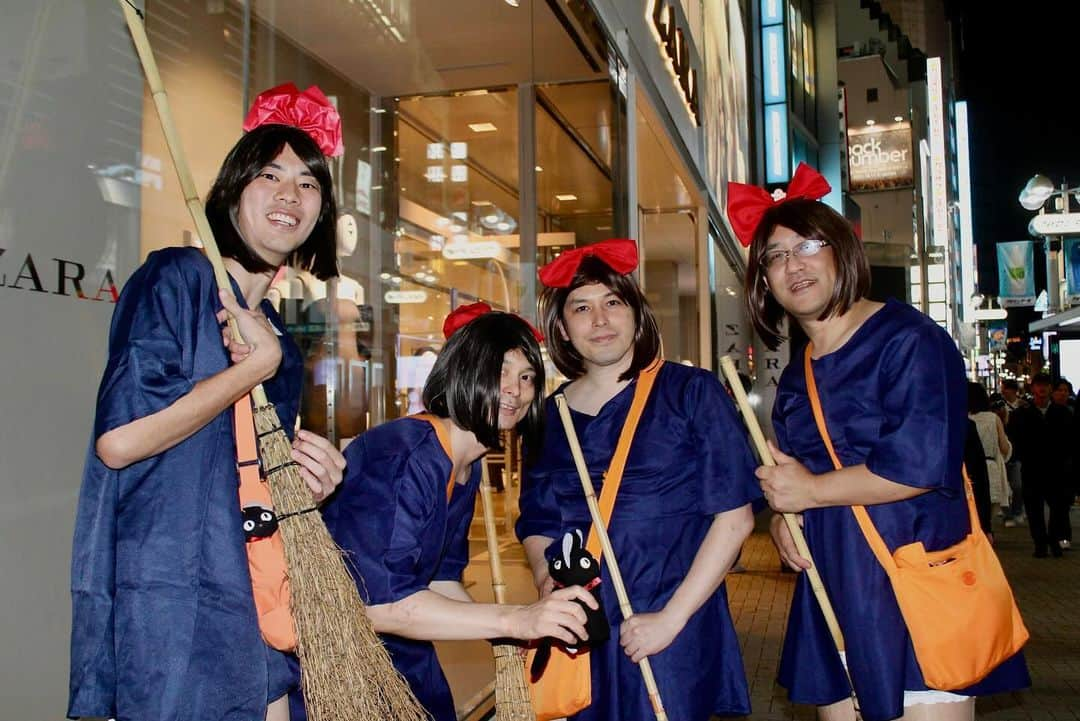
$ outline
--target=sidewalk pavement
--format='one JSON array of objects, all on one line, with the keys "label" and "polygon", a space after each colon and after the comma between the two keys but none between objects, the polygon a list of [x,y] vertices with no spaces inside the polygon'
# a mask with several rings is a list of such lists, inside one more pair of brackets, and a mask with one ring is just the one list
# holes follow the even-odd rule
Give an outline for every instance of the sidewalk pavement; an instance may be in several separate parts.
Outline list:
[{"label": "sidewalk pavement", "polygon": [[[1033,546],[1025,526],[1005,529],[996,523],[996,547],[1032,637],[1025,650],[1033,684],[1029,691],[978,699],[975,718],[988,721],[1080,721],[1080,550],[1066,551],[1063,558],[1032,559]],[[779,572],[779,560],[766,532],[757,530],[745,544],[740,563],[747,571],[729,576],[728,585],[731,610],[742,644],[753,709],[750,718],[771,721],[789,720],[812,721],[816,718],[812,707],[791,705],[785,691],[776,684],[775,679],[795,575]],[[1073,506],[1072,523],[1080,529],[1080,507]]]}]

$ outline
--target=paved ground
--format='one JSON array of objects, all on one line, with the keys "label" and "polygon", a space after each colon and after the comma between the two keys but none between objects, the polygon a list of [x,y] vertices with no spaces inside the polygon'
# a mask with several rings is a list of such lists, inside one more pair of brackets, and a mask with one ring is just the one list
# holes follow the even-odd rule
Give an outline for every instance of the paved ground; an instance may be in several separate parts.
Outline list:
[{"label": "paved ground", "polygon": [[[997,527],[997,548],[1032,636],[1025,650],[1034,685],[1029,691],[978,699],[976,717],[981,721],[1080,721],[1080,550],[1066,552],[1063,558],[1032,559],[1032,546],[1026,526],[1008,529]],[[752,719],[766,721],[815,720],[813,707],[792,705],[775,679],[795,575],[780,572],[778,558],[766,533],[759,530],[749,538],[740,561],[747,571],[730,576],[728,583],[731,610],[741,640],[752,699]],[[489,647],[479,643],[438,645],[462,718],[479,718],[490,708],[492,668]],[[522,550],[509,533],[509,519],[499,513],[498,524],[506,581],[511,602],[528,602],[534,594]],[[477,522],[470,533],[472,562],[466,573],[466,581],[477,600],[490,600],[490,581],[482,526]],[[1073,507],[1072,525],[1080,531],[1080,507]],[[497,495],[500,511],[504,499]]]},{"label": "paved ground", "polygon": [[[1026,526],[1011,529],[997,528],[997,548],[1032,637],[1025,651],[1034,684],[1028,692],[981,698],[977,703],[977,719],[991,721],[1049,721],[1080,720],[1080,550],[1066,552],[1063,558],[1032,559],[1032,546]],[[733,575],[728,583],[731,609],[742,643],[754,710],[751,718],[766,720],[814,720],[813,708],[789,704],[784,690],[774,684],[794,576],[780,572],[777,557],[765,532],[756,532],[745,547],[742,562],[747,572]],[[1072,517],[1074,527],[1080,522],[1080,507],[1074,507]]]}]

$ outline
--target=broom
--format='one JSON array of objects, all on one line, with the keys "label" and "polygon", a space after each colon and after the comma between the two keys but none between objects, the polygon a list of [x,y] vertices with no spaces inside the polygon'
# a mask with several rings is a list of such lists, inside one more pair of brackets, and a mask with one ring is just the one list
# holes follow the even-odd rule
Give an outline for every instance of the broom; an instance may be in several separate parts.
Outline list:
[{"label": "broom", "polygon": [[[573,423],[565,396],[560,392],[555,398],[558,410],[572,453],[595,530],[608,564],[610,575],[619,603],[623,619],[630,619],[634,614],[610,541],[598,504],[595,492]],[[648,696],[653,708],[657,721],[667,721],[667,717],[651,667],[648,657],[640,659],[639,666]]]},{"label": "broom", "polygon": [[[782,517],[800,555],[811,563],[810,568],[805,570],[813,592],[821,610],[838,653],[845,655],[845,642],[836,616],[806,542],[805,537],[794,513],[783,513]],[[742,415],[762,464],[766,466],[775,466],[776,462],[768,448],[765,438],[747,397],[737,370],[730,356],[723,356],[720,360],[721,368]],[[850,674],[845,662],[844,668],[852,693],[851,695],[857,718],[859,714],[859,706]]]},{"label": "broom", "polygon": [[[272,405],[260,384],[251,390],[260,455],[280,524],[285,550],[291,593],[291,609],[297,633],[302,684],[308,716],[313,721],[420,721],[429,717],[395,668],[366,614],[356,586],[346,568],[341,550],[336,546],[312,503],[310,492],[291,457],[291,444]],[[145,73],[188,208],[214,272],[218,287],[231,290],[231,285],[188,168],[149,42],[136,10],[124,0],[119,1]],[[235,322],[230,320],[233,336],[240,340]]]},{"label": "broom", "polygon": [[[536,721],[525,676],[524,659],[517,645],[506,643],[493,644],[495,664],[495,721]],[[486,461],[482,461],[482,476],[480,492],[492,580],[492,586],[495,603],[502,604],[506,603],[502,568],[494,518],[492,492]]]}]

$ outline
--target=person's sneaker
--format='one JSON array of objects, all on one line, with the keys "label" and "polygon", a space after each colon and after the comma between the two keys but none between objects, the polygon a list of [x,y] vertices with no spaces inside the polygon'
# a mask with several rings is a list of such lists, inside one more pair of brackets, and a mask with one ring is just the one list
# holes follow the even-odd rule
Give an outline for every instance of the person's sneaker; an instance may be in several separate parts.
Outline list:
[{"label": "person's sneaker", "polygon": [[1058,542],[1059,547],[1063,550],[1071,550],[1071,542],[1068,540],[1062,540]]},{"label": "person's sneaker", "polygon": [[1011,518],[1004,520],[1003,525],[1006,528],[1013,528],[1017,526],[1017,522],[1014,519]]}]

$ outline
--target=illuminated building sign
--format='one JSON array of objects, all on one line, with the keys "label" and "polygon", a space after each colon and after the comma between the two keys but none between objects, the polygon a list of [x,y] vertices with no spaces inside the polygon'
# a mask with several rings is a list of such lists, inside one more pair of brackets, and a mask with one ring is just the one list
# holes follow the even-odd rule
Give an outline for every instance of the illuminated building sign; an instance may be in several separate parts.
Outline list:
[{"label": "illuminated building sign", "polygon": [[962,310],[961,319],[965,322],[974,322],[977,309],[972,301],[976,286],[976,254],[973,237],[972,210],[967,103],[962,101],[955,103],[957,163],[958,184],[959,188],[961,295]]},{"label": "illuminated building sign", "polygon": [[697,85],[698,73],[692,60],[691,49],[686,39],[689,33],[677,25],[677,19],[674,3],[669,0],[652,0],[651,25],[655,33],[656,39],[669,61],[669,68],[680,90],[695,125],[700,125],[698,93]]},{"label": "illuminated building sign", "polygon": [[410,304],[423,303],[427,301],[427,292],[420,290],[392,290],[386,292],[384,296],[384,301],[389,304]]},{"label": "illuminated building sign", "polygon": [[766,183],[786,183],[790,178],[788,112],[786,87],[787,83],[785,48],[784,5],[780,0],[762,0],[761,14],[762,18],[762,92],[764,104],[766,175]]},{"label": "illuminated building sign", "polygon": [[891,189],[911,186],[913,182],[913,166],[910,123],[906,122],[891,124],[880,124],[868,127],[852,128],[847,129],[848,147],[849,185],[851,192],[862,192]]},{"label": "illuminated building sign", "polygon": [[765,107],[766,171],[766,182],[771,183],[780,183],[787,182],[790,177],[789,167],[787,107],[784,103]]}]

